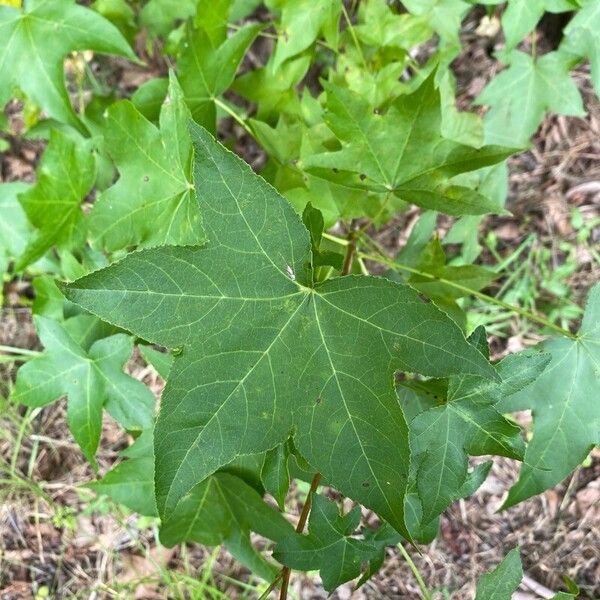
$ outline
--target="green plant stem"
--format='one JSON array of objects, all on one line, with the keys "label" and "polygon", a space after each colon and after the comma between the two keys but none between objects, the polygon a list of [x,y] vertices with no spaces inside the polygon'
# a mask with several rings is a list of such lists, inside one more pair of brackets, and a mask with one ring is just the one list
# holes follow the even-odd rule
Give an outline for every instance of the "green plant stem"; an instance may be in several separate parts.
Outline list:
[{"label": "green plant stem", "polygon": [[322,237],[340,245],[344,246],[348,246],[350,243],[347,239],[338,237],[328,233],[327,232],[323,232]]},{"label": "green plant stem", "polygon": [[363,66],[366,71],[369,71],[368,66],[359,41],[356,35],[356,33],[349,14],[343,2],[342,3],[342,9],[343,15],[354,44],[360,57]]},{"label": "green plant stem", "polygon": [[296,530],[299,534],[303,532],[307,521],[312,504],[312,499],[317,490],[321,480],[322,476],[318,471],[313,477],[310,488],[297,525]]},{"label": "green plant stem", "polygon": [[225,103],[217,97],[212,97],[212,99],[215,104],[229,115],[254,138],[255,137],[254,133],[249,125],[246,120],[241,117]]},{"label": "green plant stem", "polygon": [[376,255],[359,252],[358,255],[362,258],[383,264],[394,270],[404,271],[421,276],[428,279],[437,281],[485,301],[499,306],[507,310],[518,314],[523,317],[540,324],[553,330],[561,335],[573,339],[577,339],[577,335],[553,323],[545,318],[514,305],[510,304],[481,292],[472,289],[459,283],[421,271],[418,269]]},{"label": "green plant stem", "polygon": [[[314,476],[296,527],[296,532],[301,534],[304,530],[305,525],[309,514],[312,503],[312,498],[317,489],[321,479],[321,474],[317,472]],[[271,591],[273,591],[280,580],[282,583],[280,593],[280,600],[286,600],[288,591],[290,574],[291,572],[290,567],[284,566],[258,600],[266,600]]]},{"label": "green plant stem", "polygon": [[347,275],[351,272],[354,258],[356,253],[356,244],[355,240],[353,236],[348,239],[349,243],[346,248],[346,252],[341,273],[342,276]]},{"label": "green plant stem", "polygon": [[37,351],[5,345],[0,345],[0,352],[14,354],[22,356],[35,357],[40,355],[41,353]]},{"label": "green plant stem", "polygon": [[422,594],[424,600],[431,600],[432,596],[425,583],[419,571],[414,562],[402,544],[400,542],[397,546],[412,572],[418,584]]},{"label": "green plant stem", "polygon": [[[302,534],[304,530],[312,504],[312,499],[317,489],[321,479],[321,475],[318,471],[313,477],[309,490],[296,527],[296,532]],[[262,596],[260,597],[265,599],[275,586],[280,579],[282,582],[280,592],[279,600],[287,600],[288,594],[289,583],[291,571],[290,567],[284,566],[281,571]]]},{"label": "green plant stem", "polygon": [[273,591],[279,582],[282,578],[283,574],[283,569],[279,571],[279,572],[267,588],[261,595],[258,600],[266,600],[271,592],[272,591]]}]

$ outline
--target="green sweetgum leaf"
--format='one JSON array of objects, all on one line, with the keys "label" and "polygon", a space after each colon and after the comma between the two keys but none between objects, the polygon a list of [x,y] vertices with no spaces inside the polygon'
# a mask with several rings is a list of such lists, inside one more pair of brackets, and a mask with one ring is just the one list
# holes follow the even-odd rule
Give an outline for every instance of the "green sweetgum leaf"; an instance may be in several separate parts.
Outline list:
[{"label": "green sweetgum leaf", "polygon": [[187,42],[178,60],[178,71],[182,88],[193,119],[214,133],[216,126],[216,109],[215,100],[231,86],[238,68],[245,54],[262,27],[259,23],[243,27],[230,37],[226,37],[226,27],[208,32],[201,27],[195,28],[190,25],[187,28],[186,38]]},{"label": "green sweetgum leaf", "polygon": [[252,530],[270,539],[277,541],[290,536],[293,532],[293,528],[285,519],[281,513],[268,506],[257,492],[240,478],[228,473],[219,472],[205,480],[184,497],[180,505],[173,515],[165,520],[161,529],[161,542],[169,547],[183,541],[194,541],[208,545],[218,545],[230,536],[236,536]]},{"label": "green sweetgum leaf", "polygon": [[281,513],[268,506],[257,492],[240,478],[228,473],[218,472],[201,483],[185,496],[171,519],[164,522],[160,534],[162,543],[169,547],[186,540],[208,545],[224,544],[233,556],[259,576],[265,579],[271,579],[277,572],[274,566],[263,559],[251,545],[249,534],[253,531],[273,541],[280,541],[294,534],[293,528]]},{"label": "green sweetgum leaf", "polygon": [[[483,120],[480,115],[470,112],[458,110],[456,99],[456,83],[455,78],[451,70],[446,69],[445,73],[440,77],[438,83],[440,90],[442,109],[442,124],[441,132],[443,137],[469,146],[480,147],[484,144],[484,133]],[[475,176],[482,171],[480,170],[463,175],[466,176]],[[442,56],[440,56],[440,62],[442,62]]]},{"label": "green sweetgum leaf", "polygon": [[337,31],[342,5],[341,0],[276,0],[269,3],[275,7],[281,7],[281,16],[278,30],[279,36],[275,50],[273,68],[278,69],[284,61],[297,55],[311,46],[325,27],[329,31]]},{"label": "green sweetgum leaf", "polygon": [[436,212],[427,211],[417,221],[405,246],[398,255],[395,261],[397,267],[386,274],[394,281],[405,281],[429,298],[450,315],[461,327],[466,327],[466,315],[456,302],[457,299],[484,288],[497,277],[496,273],[478,265],[448,265],[445,252],[441,243],[437,237],[432,238],[436,221]]},{"label": "green sweetgum leaf", "polygon": [[200,0],[178,0],[175,2],[171,0],[149,0],[145,4],[140,13],[140,24],[144,27],[154,36],[166,36],[175,26],[176,21],[180,20],[184,20],[195,15]]},{"label": "green sweetgum leaf", "polygon": [[395,530],[386,523],[375,529],[366,529],[363,534],[363,539],[367,542],[378,548],[378,555],[370,559],[364,572],[354,588],[356,589],[360,587],[381,569],[384,563],[386,557],[385,550],[386,547],[400,543],[402,539]]},{"label": "green sweetgum leaf", "polygon": [[399,252],[395,261],[400,264],[412,267],[417,267],[420,261],[422,256],[435,233],[437,221],[437,213],[434,211],[424,211],[416,221],[404,246]]},{"label": "green sweetgum leaf", "polygon": [[137,110],[149,121],[158,124],[165,99],[168,93],[170,79],[159,77],[148,80],[139,86],[132,95],[130,99]]},{"label": "green sweetgum leaf", "polygon": [[481,576],[477,584],[476,600],[511,600],[515,591],[519,586],[523,577],[522,565],[518,548],[515,548],[508,553],[497,567],[492,571]]},{"label": "green sweetgum leaf", "polygon": [[577,7],[571,0],[510,0],[502,16],[502,24],[505,35],[506,47],[509,50],[515,48],[528,34],[532,32],[546,11],[555,13],[572,10]]},{"label": "green sweetgum leaf", "polygon": [[248,71],[233,82],[231,89],[238,93],[245,98],[254,102],[258,105],[256,114],[256,118],[267,120],[276,116],[280,113],[288,113],[297,114],[301,111],[296,88],[297,84],[303,79],[311,63],[311,57],[302,55],[289,60],[276,69],[273,66],[273,59],[271,58],[265,67]]},{"label": "green sweetgum leaf", "polygon": [[505,509],[557,484],[581,463],[594,445],[600,443],[600,405],[598,401],[600,369],[600,284],[596,284],[590,293],[581,327],[576,339],[553,338],[539,345],[539,350],[552,356],[551,362],[535,383],[526,390],[499,403],[500,411],[510,411],[532,409],[534,422],[533,436],[528,445],[518,481],[511,489],[504,505]]},{"label": "green sweetgum leaf", "polygon": [[198,0],[197,5],[198,9],[194,18],[194,24],[204,30],[212,41],[217,45],[223,42],[227,37],[226,30],[232,9],[232,0]]},{"label": "green sweetgum leaf", "polygon": [[189,112],[176,78],[171,73],[168,94],[161,110],[159,128],[148,121],[130,101],[120,101],[109,108],[105,133],[106,145],[121,175],[116,183],[100,195],[89,217],[89,227],[93,243],[111,252],[131,246],[147,247],[166,244],[198,244],[205,240],[192,179],[192,147],[188,129]]},{"label": "green sweetgum leaf", "polygon": [[294,429],[295,444],[314,469],[346,495],[370,507],[405,535],[403,492],[408,474],[409,452],[407,427],[392,384],[393,372],[400,369],[435,376],[463,373],[496,376],[486,358],[465,340],[457,326],[433,306],[422,302],[414,290],[387,280],[361,276],[332,279],[313,287],[309,233],[288,203],[241,160],[214,141],[204,129],[194,126],[195,178],[209,242],[206,247],[163,247],[134,253],[117,263],[80,279],[64,288],[67,297],[104,319],[129,329],[144,339],[171,348],[180,348],[169,376],[155,432],[157,505],[162,516],[168,515],[195,484],[240,455],[265,451],[285,441]]},{"label": "green sweetgum leaf", "polygon": [[28,239],[31,233],[31,228],[24,211],[17,198],[18,194],[26,192],[30,186],[21,182],[0,184],[0,276],[6,271],[8,264],[23,252],[27,244]]},{"label": "green sweetgum leaf", "polygon": [[593,82],[596,92],[600,95],[600,36],[597,34],[600,29],[600,2],[597,0],[584,0],[581,10],[575,16],[569,23],[564,31],[564,40],[561,46],[561,51],[563,50],[581,57],[587,57],[590,62]]},{"label": "green sweetgum leaf", "polygon": [[16,196],[26,191],[30,186],[22,182],[0,183],[0,306],[3,302],[3,281],[10,264],[22,253],[32,232],[32,228],[28,221],[24,211]]},{"label": "green sweetgum leaf", "polygon": [[324,220],[321,211],[313,207],[309,201],[303,211],[302,220],[310,235],[311,241],[312,264],[313,268],[324,266],[331,266],[341,271],[343,266],[344,257],[340,254],[330,251],[321,251],[320,247],[324,228]]},{"label": "green sweetgum leaf", "polygon": [[360,523],[361,511],[358,505],[345,515],[341,515],[336,503],[320,495],[314,495],[309,521],[309,535],[293,534],[277,544],[273,554],[276,559],[291,568],[306,571],[319,569],[325,590],[331,592],[342,584],[359,576],[365,563],[377,558],[382,552],[377,545],[364,540],[351,537]]},{"label": "green sweetgum leaf", "polygon": [[[504,418],[495,406],[501,400],[512,395],[525,388],[540,375],[550,360],[547,354],[532,356],[517,354],[507,357],[494,366],[500,381],[491,381],[474,376],[458,376],[450,378],[447,382],[434,382],[434,387],[428,382],[412,386],[407,382],[407,386],[420,396],[425,405],[431,407],[419,413],[410,423],[411,443],[418,495],[421,501],[423,523],[427,524],[435,518],[454,500],[462,496],[462,489],[467,479],[468,457],[489,454],[522,460],[525,449],[520,428]],[[475,332],[472,341],[482,338],[481,344],[486,343],[482,329]],[[408,402],[415,402],[410,396]]]},{"label": "green sweetgum leaf", "polygon": [[36,329],[45,349],[44,353],[30,361],[19,369],[13,399],[28,406],[43,406],[63,396],[68,396],[67,417],[70,430],[89,461],[95,466],[95,455],[101,434],[103,406],[125,429],[142,429],[151,426],[154,409],[154,396],[142,383],[123,373],[123,364],[131,357],[132,339],[127,335],[119,334],[94,342],[88,351],[84,350],[59,322],[43,317],[35,317]]},{"label": "green sweetgum leaf", "polygon": [[16,263],[15,268],[20,270],[39,259],[53,246],[69,248],[80,245],[85,238],[84,215],[80,204],[94,184],[96,175],[96,164],[89,142],[79,144],[59,130],[52,130],[49,142],[37,172],[37,183],[19,196],[19,200],[30,222],[37,230]]},{"label": "green sweetgum leaf", "polygon": [[[408,63],[407,58],[408,54],[401,60],[396,60],[391,62],[381,59],[382,65],[372,69],[366,70],[361,55],[355,50],[351,49],[341,54],[336,63],[336,72],[330,73],[330,84],[346,87],[360,96],[372,106],[377,107],[385,105],[389,100],[409,91],[407,83],[399,80]],[[377,57],[373,57],[373,62],[377,62]]]},{"label": "green sweetgum leaf", "polygon": [[183,21],[190,17],[194,17],[194,21],[209,31],[215,27],[221,28],[225,24],[241,19],[249,14],[260,4],[260,0],[179,0],[175,2],[171,0],[148,0],[140,12],[140,23],[154,36],[167,36],[176,26],[178,21]]},{"label": "green sweetgum leaf", "polygon": [[32,310],[33,314],[51,318],[60,321],[64,319],[65,307],[65,299],[56,284],[55,276],[47,275],[42,275],[34,278],[32,284],[35,291],[35,298],[32,304]]},{"label": "green sweetgum leaf", "polygon": [[396,47],[407,51],[426,41],[431,37],[432,31],[425,16],[416,16],[410,13],[396,14],[385,0],[367,0],[360,3],[358,7],[358,14],[359,24],[354,27],[359,40],[368,45],[379,48],[384,47]]},{"label": "green sweetgum leaf", "polygon": [[91,483],[86,486],[100,494],[104,495],[138,513],[147,516],[157,516],[157,512],[154,491],[154,467],[152,430],[148,429],[141,434],[132,446],[121,452],[120,456],[127,459],[116,465],[99,480]]},{"label": "green sweetgum leaf", "polygon": [[459,45],[459,34],[463,15],[470,9],[468,4],[461,0],[403,0],[403,4],[409,12],[416,16],[423,18],[435,32],[439,34],[442,40],[446,42]]},{"label": "green sweetgum leaf", "polygon": [[64,83],[63,60],[72,51],[91,50],[102,53],[115,54],[136,60],[135,55],[117,28],[97,13],[77,4],[72,0],[62,0],[58,3],[45,0],[25,0],[23,10],[0,5],[0,108],[12,97],[15,88],[19,88],[51,117],[79,128],[80,124],[72,108]]},{"label": "green sweetgum leaf", "polygon": [[114,24],[129,42],[133,41],[136,33],[135,13],[126,0],[96,0],[91,4],[91,8]]},{"label": "green sweetgum leaf", "polygon": [[450,299],[454,300],[463,297],[473,291],[479,291],[497,278],[498,274],[493,271],[477,265],[448,265],[445,252],[438,237],[436,237],[427,244],[419,258],[416,269],[423,274],[413,273],[409,279],[409,284],[431,298]]},{"label": "green sweetgum leaf", "polygon": [[509,67],[492,80],[477,99],[476,104],[488,104],[490,108],[484,119],[486,143],[526,145],[542,121],[548,111],[570,116],[584,116],[585,112],[580,94],[575,83],[569,75],[570,59],[559,52],[551,52],[537,59],[519,51],[514,51],[508,56]]},{"label": "green sweetgum leaf", "polygon": [[[81,313],[66,319],[62,324],[65,330],[72,340],[85,351],[89,351],[94,342],[113,335],[117,333],[124,333],[113,326],[102,321],[93,315]],[[140,429],[140,425],[133,424],[129,429]],[[77,310],[80,307],[74,307],[70,304],[69,308]],[[63,304],[69,305],[70,303],[64,301],[63,296]]]},{"label": "green sweetgum leaf", "polygon": [[[182,542],[195,542],[211,546],[224,544],[235,558],[250,568],[252,572],[267,579],[275,575],[274,567],[262,558],[250,543],[250,531],[254,531],[273,541],[283,540],[294,534],[293,528],[280,513],[267,505],[256,490],[241,478],[232,473],[218,472],[193,488],[184,498],[177,509],[163,520],[160,531],[161,542],[169,547]],[[121,454],[125,459],[99,480],[87,485],[98,493],[103,494],[143,515],[156,516],[157,512],[154,493],[154,462],[151,429],[143,432],[133,445]]]},{"label": "green sweetgum leaf", "polygon": [[[329,137],[325,129],[319,124],[309,130],[305,125],[293,117],[286,117],[280,118],[275,129],[263,122],[255,120],[250,121],[257,139],[269,155],[269,160],[261,174],[280,191],[299,213],[303,213],[309,202],[317,210],[321,212],[326,227],[331,227],[341,218],[347,219],[368,216],[378,223],[384,222],[394,211],[396,203],[387,201],[383,194],[372,194],[364,190],[350,190],[337,184],[301,171],[296,166],[298,159],[323,151],[325,147],[316,130],[320,128]],[[317,121],[322,121],[320,113]]]},{"label": "green sweetgum leaf", "polygon": [[139,349],[145,361],[155,369],[162,379],[166,381],[173,363],[173,356],[169,353],[162,352],[150,346],[140,344]]},{"label": "green sweetgum leaf", "polygon": [[289,489],[290,481],[290,476],[288,462],[290,451],[288,443],[283,443],[266,452],[263,464],[261,468],[261,481],[264,487],[276,500],[280,510],[285,511],[285,499]]},{"label": "green sweetgum leaf", "polygon": [[453,183],[451,177],[500,162],[514,151],[500,146],[471,147],[443,138],[440,132],[442,124],[440,92],[435,88],[433,74],[413,93],[398,97],[384,115],[372,111],[367,102],[347,89],[326,85],[328,110],[324,119],[341,143],[341,149],[309,156],[304,162],[309,172],[348,187],[393,194],[405,201],[427,208],[453,214],[481,214],[492,211],[496,208],[493,202],[475,190]]}]

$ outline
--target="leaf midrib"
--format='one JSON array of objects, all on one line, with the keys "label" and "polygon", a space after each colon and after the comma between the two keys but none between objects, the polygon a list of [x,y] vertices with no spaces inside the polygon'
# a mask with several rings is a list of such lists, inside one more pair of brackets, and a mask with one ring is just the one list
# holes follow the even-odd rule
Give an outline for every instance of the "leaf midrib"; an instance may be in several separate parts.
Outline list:
[{"label": "leaf midrib", "polygon": [[330,366],[338,388],[339,393],[343,403],[348,419],[351,424],[356,439],[361,449],[361,452],[368,466],[374,481],[379,489],[382,497],[386,503],[391,514],[396,514],[390,503],[387,495],[379,483],[379,479],[375,474],[368,455],[365,450],[361,437],[358,433],[354,421],[354,417],[351,412],[346,401],[342,387],[338,377],[338,370],[335,366],[321,326],[316,303],[317,301],[313,302],[315,319],[319,332],[321,338],[321,342],[326,352]]}]

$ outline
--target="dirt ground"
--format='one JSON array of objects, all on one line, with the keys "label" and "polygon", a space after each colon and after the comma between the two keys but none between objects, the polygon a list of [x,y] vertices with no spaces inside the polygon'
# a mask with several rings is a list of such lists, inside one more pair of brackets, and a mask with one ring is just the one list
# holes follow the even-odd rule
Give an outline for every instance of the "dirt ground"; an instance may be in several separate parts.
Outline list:
[{"label": "dirt ground", "polygon": [[[157,545],[155,523],[115,509],[79,485],[94,476],[67,431],[63,400],[23,418],[23,409],[8,408],[0,413],[0,600],[55,598],[133,598],[148,599],[172,597],[215,598],[257,598],[256,583],[224,552],[192,545],[168,550]],[[516,599],[552,598],[551,590],[565,589],[562,577],[567,575],[580,586],[583,598],[600,599],[600,452],[596,452],[562,485],[502,513],[496,512],[518,472],[518,465],[509,460],[497,460],[489,478],[472,498],[457,503],[443,515],[440,537],[419,555],[409,548],[414,562],[436,598],[473,599],[476,577],[493,567],[513,547],[520,546],[526,575]],[[592,91],[588,69],[583,68],[575,74],[589,113],[585,119],[550,117],[543,124],[530,150],[511,160],[509,206],[513,217],[489,217],[484,223],[482,237],[493,231],[503,254],[512,251],[533,231],[541,245],[552,250],[557,269],[564,257],[559,244],[566,241],[576,246],[576,267],[568,280],[574,302],[581,304],[591,284],[600,279],[599,267],[578,240],[569,215],[576,206],[587,219],[600,215],[600,106]],[[338,599],[414,599],[422,597],[412,572],[398,550],[391,547],[383,571],[355,593],[348,584],[331,596]],[[24,298],[32,294],[28,281],[12,281],[5,286],[5,303],[0,322],[0,343],[33,349],[39,348]],[[479,93],[496,67],[483,44],[455,61],[463,107]],[[32,180],[41,145],[31,142],[18,142],[0,160],[0,181]],[[99,456],[100,472],[108,470],[129,440],[107,419]],[[291,596],[307,600],[327,597],[317,576],[292,576]],[[496,356],[519,349],[540,339],[535,329],[525,334],[515,328],[515,335],[492,340]],[[378,233],[392,255],[403,245],[411,212]],[[134,359],[129,370],[159,394],[163,385],[154,371]],[[13,371],[0,363],[0,391],[6,394]],[[251,156],[256,150],[247,146],[243,131],[234,129],[240,151]],[[120,85],[138,85],[135,70],[122,72]],[[599,244],[600,230],[593,233],[592,242]]]}]

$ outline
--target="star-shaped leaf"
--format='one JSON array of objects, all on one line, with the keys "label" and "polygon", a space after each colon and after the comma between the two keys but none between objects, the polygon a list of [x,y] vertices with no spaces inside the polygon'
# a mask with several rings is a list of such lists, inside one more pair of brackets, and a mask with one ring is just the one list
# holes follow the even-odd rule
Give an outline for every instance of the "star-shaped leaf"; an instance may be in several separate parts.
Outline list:
[{"label": "star-shaped leaf", "polygon": [[331,592],[342,584],[359,576],[362,570],[363,565],[376,558],[381,554],[381,549],[376,545],[365,540],[352,537],[360,522],[361,514],[360,507],[356,506],[347,515],[341,515],[336,503],[321,495],[316,495],[313,499],[309,520],[309,535],[290,535],[276,546],[273,556],[288,567],[305,571],[319,569],[325,590]]},{"label": "star-shaped leaf", "polygon": [[[437,382],[436,389],[426,383],[413,389],[422,395],[426,389],[429,393],[423,400],[433,407],[420,413],[410,422],[410,426],[417,491],[421,500],[423,524],[427,524],[440,514],[452,501],[458,498],[467,478],[468,456],[491,454],[518,459],[522,459],[525,448],[520,428],[509,421],[495,408],[496,402],[524,388],[537,378],[549,362],[549,355],[541,354],[532,357],[518,354],[507,356],[494,367],[501,381],[488,381],[476,376],[459,376],[450,378],[448,382]],[[485,335],[478,329],[474,337],[481,338]]]},{"label": "star-shaped leaf", "polygon": [[[280,191],[298,212],[304,212],[308,203],[321,212],[326,228],[333,226],[338,220],[367,216],[377,223],[387,222],[401,201],[392,202],[382,194],[373,194],[361,189],[351,189],[301,171],[296,167],[297,161],[326,149],[318,129],[330,142],[330,135],[322,125],[321,109],[315,99],[311,97],[310,105],[317,104],[319,115],[312,118],[319,123],[310,129],[293,116],[280,118],[276,127],[271,127],[265,123],[254,119],[250,121],[257,140],[267,152],[270,158],[261,174]],[[309,95],[305,94],[302,99],[305,110],[308,105],[307,100]]]},{"label": "star-shaped leaf", "polygon": [[354,27],[359,40],[368,45],[378,48],[389,46],[409,50],[431,38],[432,31],[425,16],[418,16],[408,13],[397,14],[385,0],[369,0],[358,4],[358,16],[359,24]]},{"label": "star-shaped leaf", "polygon": [[16,196],[23,193],[29,188],[28,184],[20,182],[0,184],[0,277],[8,267],[9,262],[13,260],[23,252],[27,244],[27,240],[31,233],[31,228],[24,211]]},{"label": "star-shaped leaf", "polygon": [[280,113],[287,113],[298,114],[300,110],[300,102],[295,88],[304,77],[310,65],[310,56],[301,55],[296,58],[288,60],[277,69],[273,69],[273,58],[264,67],[248,71],[233,82],[231,89],[246,98],[256,103],[257,107],[256,117],[265,120],[275,117]]},{"label": "star-shaped leaf", "polygon": [[81,208],[81,203],[94,184],[96,173],[96,163],[89,143],[78,142],[57,130],[52,130],[49,142],[37,172],[37,183],[19,196],[19,200],[30,222],[37,230],[16,263],[15,268],[20,270],[39,259],[53,246],[68,248],[76,246],[84,240],[85,232],[83,224],[84,214]]},{"label": "star-shaped leaf", "polygon": [[175,26],[176,22],[194,16],[196,13],[199,0],[179,0],[175,2],[171,0],[149,0],[145,4],[140,13],[140,24],[148,29],[151,34],[155,36],[166,36]]},{"label": "star-shaped leaf", "polygon": [[19,88],[50,116],[79,128],[80,124],[73,110],[64,83],[63,61],[66,56],[74,51],[87,50],[123,56],[136,61],[135,55],[117,28],[97,13],[77,4],[72,0],[51,1],[47,0],[25,0],[23,10],[0,5],[0,108],[11,98],[15,88]]},{"label": "star-shaped leaf", "polygon": [[283,443],[266,452],[260,473],[261,481],[266,491],[270,493],[277,502],[280,510],[285,511],[285,499],[289,489],[290,481],[289,467],[288,463],[290,452],[289,443]]},{"label": "star-shaped leaf", "polygon": [[582,462],[593,446],[600,443],[600,328],[600,284],[596,284],[590,293],[581,328],[576,339],[554,338],[540,344],[539,350],[552,356],[552,360],[536,382],[526,390],[499,403],[500,410],[509,411],[532,409],[534,422],[533,436],[528,445],[518,482],[511,488],[504,507],[509,507],[557,484]]},{"label": "star-shaped leaf", "polygon": [[[250,543],[250,532],[254,531],[273,541],[283,540],[295,534],[293,528],[281,513],[268,506],[257,491],[241,478],[229,472],[218,472],[193,488],[184,498],[176,510],[163,520],[160,530],[160,541],[169,547],[182,542],[195,542],[211,546],[224,544],[233,555],[256,574],[268,579],[276,574],[274,566],[263,559]],[[152,430],[143,431],[136,443],[120,454],[126,459],[111,470],[102,479],[87,485],[97,492],[105,495],[139,513],[150,516],[157,516],[157,511],[154,496],[154,466]]]},{"label": "star-shaped leaf", "polygon": [[392,384],[394,370],[402,370],[440,376],[469,372],[483,376],[496,376],[486,358],[466,341],[456,325],[432,305],[424,303],[413,289],[384,279],[360,276],[332,279],[313,287],[309,233],[288,203],[241,160],[214,141],[204,129],[193,126],[192,136],[195,146],[195,179],[209,243],[204,247],[163,247],[134,253],[119,262],[65,286],[68,298],[108,321],[119,325],[154,343],[179,348],[163,397],[155,434],[157,504],[161,515],[168,515],[193,486],[239,455],[263,452],[285,441],[294,430],[296,446],[314,468],[346,495],[376,510],[398,530],[405,532],[403,494],[409,469],[408,430]]},{"label": "star-shaped leaf", "polygon": [[466,314],[457,303],[457,299],[484,288],[498,276],[495,272],[480,266],[471,264],[458,265],[448,264],[443,246],[437,237],[432,237],[435,226],[436,212],[425,212],[416,223],[406,244],[396,258],[395,262],[398,266],[385,274],[392,280],[406,282],[432,300],[460,325],[466,328]]},{"label": "star-shaped leaf", "polygon": [[171,517],[165,520],[161,529],[161,542],[170,547],[182,541],[193,541],[208,545],[218,545],[231,536],[239,535],[240,531],[248,533],[250,529],[270,539],[277,541],[293,535],[293,528],[281,513],[268,506],[257,492],[240,478],[229,473],[219,472],[194,488],[191,493],[187,494]]},{"label": "star-shaped leaf", "polygon": [[321,211],[315,208],[308,202],[303,212],[302,220],[310,235],[311,243],[312,265],[313,269],[320,266],[330,266],[335,268],[340,271],[342,270],[344,259],[343,255],[330,251],[322,251],[320,248],[324,226],[324,220]]},{"label": "star-shaped leaf", "polygon": [[279,28],[279,37],[275,50],[273,68],[278,69],[284,61],[297,55],[308,48],[314,43],[324,27],[337,30],[339,17],[341,12],[342,4],[341,0],[287,0],[271,3],[281,6],[281,16]]},{"label": "star-shaped leaf", "polygon": [[413,272],[408,281],[414,287],[432,299],[440,298],[457,299],[469,294],[470,290],[478,291],[485,287],[499,275],[495,272],[478,265],[457,265],[447,264],[446,255],[439,238],[435,237],[425,247],[419,258],[416,271],[421,273]]},{"label": "star-shaped leaf", "polygon": [[[512,600],[523,578],[523,572],[519,549],[514,547],[493,570],[481,576],[478,580],[475,600]],[[572,581],[568,580],[566,582],[570,592],[560,592],[553,596],[551,600],[573,600],[579,596],[579,589]]]},{"label": "star-shaped leaf", "polygon": [[502,23],[506,41],[506,48],[509,50],[515,48],[528,34],[532,32],[546,11],[556,12],[563,12],[575,9],[577,6],[572,0],[510,0],[502,16]]},{"label": "star-shaped leaf", "polygon": [[13,399],[29,406],[43,406],[63,396],[68,396],[67,417],[70,430],[89,461],[95,466],[95,454],[100,438],[102,423],[102,409],[105,405],[108,412],[127,429],[142,429],[151,426],[154,409],[154,396],[142,383],[123,373],[123,365],[131,356],[132,340],[128,335],[119,334],[93,342],[89,351],[85,351],[67,332],[59,322],[43,317],[36,317],[36,330],[46,350],[42,355],[31,360],[19,369]]},{"label": "star-shaped leaf", "polygon": [[214,132],[216,127],[216,109],[215,100],[231,86],[240,63],[249,47],[263,26],[259,24],[251,24],[243,27],[230,37],[226,38],[226,29],[223,27],[223,34],[218,36],[212,30],[211,35],[201,27],[188,26],[186,37],[187,42],[178,60],[178,72],[183,91],[194,120]]},{"label": "star-shaped leaf", "polygon": [[440,35],[443,41],[455,44],[459,44],[459,36],[462,19],[470,7],[467,3],[462,0],[403,0],[403,3],[409,12],[416,16],[426,19],[431,28]]},{"label": "star-shaped leaf", "polygon": [[148,429],[141,434],[132,446],[121,452],[120,456],[127,459],[117,464],[99,480],[90,483],[86,486],[100,494],[108,496],[114,501],[127,507],[133,511],[146,516],[157,516],[157,512],[154,491],[154,473],[153,440],[152,430]]},{"label": "star-shaped leaf", "polygon": [[428,208],[452,214],[481,214],[492,211],[496,208],[492,201],[474,190],[451,182],[454,176],[500,162],[514,151],[498,146],[470,147],[443,138],[440,132],[442,124],[440,92],[434,87],[434,77],[430,76],[414,93],[398,97],[384,115],[378,114],[360,97],[345,89],[328,85],[326,122],[341,143],[341,150],[316,154],[304,161],[309,172],[345,186],[383,193],[393,193],[403,200]]},{"label": "star-shaped leaf", "polygon": [[105,133],[106,146],[120,172],[120,177],[114,185],[100,195],[89,217],[89,226],[93,242],[108,250],[113,251],[132,246],[144,246],[198,244],[204,240],[200,214],[192,180],[192,147],[188,129],[189,112],[185,104],[183,95],[175,77],[171,74],[168,94],[160,112],[160,129],[149,122],[130,101],[120,101],[109,108]]},{"label": "star-shaped leaf", "polygon": [[579,56],[588,58],[591,66],[592,78],[596,92],[600,95],[600,36],[597,34],[600,29],[600,2],[597,0],[584,0],[582,7],[568,24],[564,31],[564,37],[560,49]]},{"label": "star-shaped leaf", "polygon": [[523,573],[520,555],[518,548],[513,548],[504,558],[492,571],[481,576],[477,584],[476,596],[475,600],[511,600],[515,591],[517,590],[523,578]]},{"label": "star-shaped leaf", "polygon": [[477,99],[477,104],[488,104],[490,108],[484,120],[486,142],[499,144],[508,143],[526,145],[539,126],[547,112],[551,111],[560,114],[571,116],[584,116],[585,112],[580,94],[575,83],[569,75],[570,60],[561,53],[551,52],[537,59],[519,51],[513,51],[508,58],[510,66],[492,80]]}]

